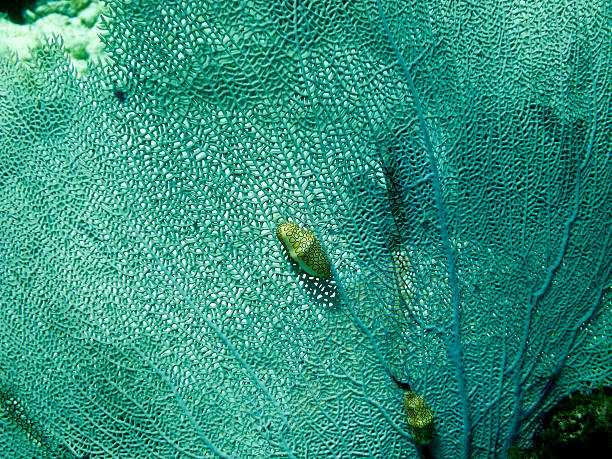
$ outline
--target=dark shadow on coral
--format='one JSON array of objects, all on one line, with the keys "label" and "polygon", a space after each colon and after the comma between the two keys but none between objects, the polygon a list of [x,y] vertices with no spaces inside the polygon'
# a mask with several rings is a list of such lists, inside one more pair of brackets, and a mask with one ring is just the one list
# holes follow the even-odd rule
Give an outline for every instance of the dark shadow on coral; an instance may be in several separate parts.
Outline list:
[{"label": "dark shadow on coral", "polygon": [[6,1],[0,2],[0,13],[5,13],[11,22],[18,24],[24,24],[25,20],[23,16],[24,11],[28,9],[32,9],[38,2],[38,0],[16,0],[10,1]]}]

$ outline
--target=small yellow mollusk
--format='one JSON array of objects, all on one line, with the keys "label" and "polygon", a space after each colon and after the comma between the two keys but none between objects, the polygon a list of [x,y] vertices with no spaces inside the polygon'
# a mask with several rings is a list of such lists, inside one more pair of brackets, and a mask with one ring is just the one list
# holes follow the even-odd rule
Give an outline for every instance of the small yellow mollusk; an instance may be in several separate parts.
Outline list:
[{"label": "small yellow mollusk", "polygon": [[297,226],[295,223],[288,221],[280,224],[277,228],[276,235],[287,251],[289,255],[304,271],[313,276],[323,278],[327,278],[330,273],[330,262],[314,234]]},{"label": "small yellow mollusk", "polygon": [[407,420],[413,435],[415,443],[423,445],[427,445],[431,442],[434,431],[434,417],[433,413],[428,407],[423,398],[410,391],[404,393],[404,402]]}]

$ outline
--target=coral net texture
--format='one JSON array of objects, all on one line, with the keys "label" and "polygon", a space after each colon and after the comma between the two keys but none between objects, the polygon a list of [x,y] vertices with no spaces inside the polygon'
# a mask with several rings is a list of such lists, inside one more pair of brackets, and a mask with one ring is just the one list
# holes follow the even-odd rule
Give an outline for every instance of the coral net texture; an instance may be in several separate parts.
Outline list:
[{"label": "coral net texture", "polygon": [[[353,0],[135,1],[109,3],[103,35],[111,63],[80,78],[69,65],[60,41],[52,39],[38,49],[35,62],[25,65],[10,57],[0,60],[0,448],[5,457],[309,457],[416,457],[418,453],[403,402],[407,384],[433,411],[435,428],[430,452],[439,458],[503,456],[510,445],[527,445],[544,411],[569,392],[612,383],[612,196],[612,54],[610,1]],[[289,256],[275,234],[279,223],[294,221],[317,241],[330,263],[329,277],[311,277]]]}]

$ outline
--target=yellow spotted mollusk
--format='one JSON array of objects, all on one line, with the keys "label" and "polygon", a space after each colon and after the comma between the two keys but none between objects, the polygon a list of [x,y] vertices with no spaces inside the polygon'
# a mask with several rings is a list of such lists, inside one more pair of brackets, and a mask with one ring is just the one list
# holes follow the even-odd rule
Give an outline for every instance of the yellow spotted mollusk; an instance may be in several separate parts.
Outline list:
[{"label": "yellow spotted mollusk", "polygon": [[327,278],[330,273],[330,262],[314,234],[301,228],[292,222],[287,221],[282,223],[277,227],[276,234],[278,238],[287,251],[289,255],[304,271],[313,276],[323,278]]},{"label": "yellow spotted mollusk", "polygon": [[410,391],[404,392],[404,404],[408,423],[412,432],[415,443],[422,445],[427,445],[431,442],[434,431],[434,418],[433,413],[428,407],[423,398]]}]

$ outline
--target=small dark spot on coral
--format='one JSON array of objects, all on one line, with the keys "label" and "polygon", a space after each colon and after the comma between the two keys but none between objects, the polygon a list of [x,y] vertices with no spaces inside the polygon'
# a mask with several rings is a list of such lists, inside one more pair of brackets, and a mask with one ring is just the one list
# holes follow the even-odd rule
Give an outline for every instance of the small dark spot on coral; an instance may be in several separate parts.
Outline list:
[{"label": "small dark spot on coral", "polygon": [[116,97],[122,104],[126,99],[126,93],[122,90],[118,89],[114,89],[113,92],[114,97]]},{"label": "small dark spot on coral", "polygon": [[410,383],[401,381],[393,375],[391,375],[391,376],[393,380],[397,385],[400,389],[405,390],[411,390]]}]

